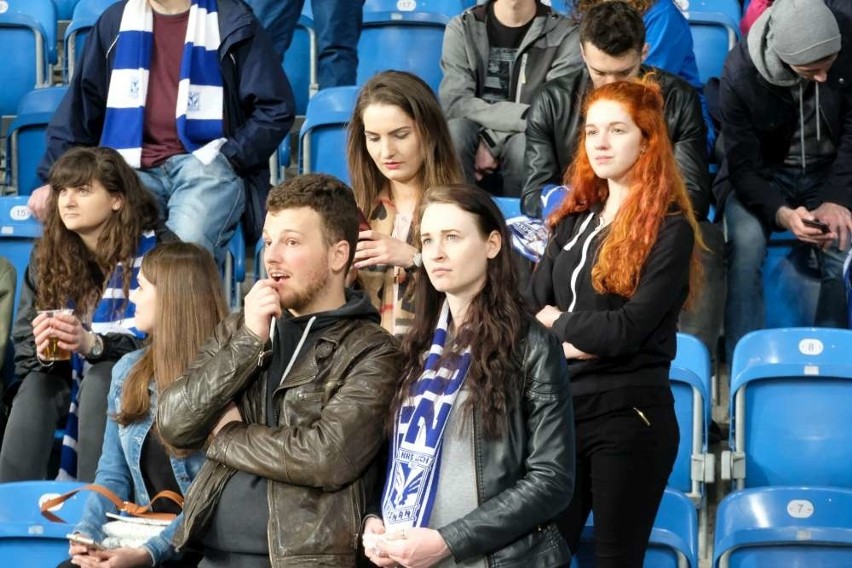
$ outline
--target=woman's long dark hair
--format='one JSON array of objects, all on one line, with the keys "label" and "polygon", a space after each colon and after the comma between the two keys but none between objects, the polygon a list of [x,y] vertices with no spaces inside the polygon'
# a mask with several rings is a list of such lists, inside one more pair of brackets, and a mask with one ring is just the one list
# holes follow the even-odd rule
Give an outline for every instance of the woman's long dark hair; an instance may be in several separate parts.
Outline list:
[{"label": "woman's long dark hair", "polygon": [[[36,304],[39,309],[64,308],[70,300],[75,306],[75,313],[81,316],[94,307],[100,297],[104,283],[119,262],[131,267],[143,232],[154,227],[159,215],[157,202],[150,192],[145,189],[136,173],[115,150],[103,147],[77,147],[69,150],[53,164],[49,176],[50,187],[43,236],[36,244],[35,260],[38,279]],[[100,235],[95,252],[88,250],[78,234],[66,228],[61,218],[58,207],[58,197],[63,188],[89,186],[94,181],[98,181],[113,196],[122,197],[122,206],[116,211],[112,211]],[[125,270],[123,285],[124,299],[128,297],[132,270]]]},{"label": "woman's long dark hair", "polygon": [[[526,316],[518,289],[518,278],[512,261],[506,223],[499,209],[487,193],[478,188],[462,184],[433,187],[426,192],[419,208],[415,227],[419,227],[425,209],[433,204],[452,204],[472,215],[484,238],[496,231],[500,234],[502,245],[495,258],[488,260],[486,278],[482,289],[473,299],[467,310],[465,320],[454,336],[455,354],[467,346],[472,346],[472,360],[466,381],[470,395],[462,409],[465,415],[475,408],[483,420],[484,431],[488,437],[496,437],[505,429],[507,413],[519,399],[523,383],[520,361],[519,344],[525,329]],[[415,274],[414,289],[415,316],[413,325],[403,340],[404,367],[400,386],[392,405],[391,421],[395,421],[398,413],[423,369],[423,355],[430,347],[445,295],[434,288],[423,267]],[[421,239],[418,231],[416,243]]]}]

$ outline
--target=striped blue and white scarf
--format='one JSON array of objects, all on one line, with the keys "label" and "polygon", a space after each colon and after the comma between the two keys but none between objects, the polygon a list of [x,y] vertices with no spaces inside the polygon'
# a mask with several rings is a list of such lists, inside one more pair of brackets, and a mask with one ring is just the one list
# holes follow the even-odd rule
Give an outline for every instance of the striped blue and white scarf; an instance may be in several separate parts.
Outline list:
[{"label": "striped blue and white scarf", "polygon": [[[116,46],[115,64],[110,77],[105,118],[100,145],[110,147],[118,151],[132,167],[139,168],[141,164],[144,119],[153,37],[153,13],[148,0],[130,0],[124,8]],[[208,143],[223,137],[223,83],[218,61],[218,50],[220,41],[216,0],[192,0],[180,71],[176,111],[177,135],[188,152],[194,152]]]},{"label": "striped blue and white scarf", "polygon": [[[132,335],[142,339],[145,335],[135,327],[135,304],[125,300],[123,289],[124,267],[120,262],[110,275],[103,294],[93,312],[91,330],[97,334],[118,333]],[[81,382],[90,365],[80,353],[73,353],[71,359],[72,373],[71,402],[65,431],[62,442],[58,480],[76,480],[77,472],[78,406],[78,394]],[[138,287],[138,275],[143,256],[156,245],[156,237],[154,231],[146,231],[142,236],[133,263],[130,291]]]},{"label": "striped blue and white scarf", "polygon": [[472,357],[470,347],[466,348],[457,356],[441,361],[451,319],[448,304],[444,301],[431,346],[426,358],[423,373],[413,385],[411,394],[400,410],[391,444],[391,455],[382,503],[383,520],[388,532],[404,528],[427,526],[438,489],[443,435],[455,401],[465,381]]}]

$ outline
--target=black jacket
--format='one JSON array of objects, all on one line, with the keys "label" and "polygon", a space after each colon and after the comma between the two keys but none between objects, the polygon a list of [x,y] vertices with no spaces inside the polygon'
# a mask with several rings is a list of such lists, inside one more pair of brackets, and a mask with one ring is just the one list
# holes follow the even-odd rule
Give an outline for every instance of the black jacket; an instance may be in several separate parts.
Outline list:
[{"label": "black jacket", "polygon": [[[577,396],[631,386],[667,386],[670,363],[676,353],[676,327],[679,314],[688,294],[690,261],[694,246],[694,232],[685,217],[678,213],[668,215],[661,226],[657,238],[642,269],[637,290],[630,299],[614,294],[599,294],[592,286],[591,272],[606,229],[591,240],[585,255],[580,252],[597,221],[597,216],[589,211],[568,216],[559,223],[532,277],[528,294],[529,303],[536,312],[547,305],[554,305],[563,312],[551,329],[560,341],[569,342],[583,352],[596,355],[595,360],[569,360],[572,395]],[[579,233],[581,237],[571,246],[566,247]],[[576,281],[572,278],[579,265]]]},{"label": "black jacket", "polygon": [[[784,164],[800,119],[798,106],[794,100],[791,88],[772,84],[760,74],[749,52],[747,39],[743,39],[728,55],[720,83],[720,105],[724,158],[714,186],[717,202],[722,206],[730,191],[735,191],[738,199],[768,226],[774,227],[777,210],[786,203],[785,196],[769,187],[775,171]],[[837,151],[826,181],[819,193],[821,202],[833,202],[852,209],[852,87],[852,50],[847,45],[852,39],[852,4],[846,0],[825,0],[836,17],[843,36],[843,48],[829,71],[827,82],[821,85],[819,103],[821,115]]]},{"label": "black jacket", "polygon": [[489,566],[523,568],[532,566],[543,568],[568,566],[571,554],[552,519],[568,506],[573,496],[575,474],[573,409],[567,369],[560,344],[553,335],[533,319],[518,350],[524,383],[522,400],[509,412],[507,433],[495,439],[486,437],[481,429],[482,417],[476,410],[473,415],[476,477],[479,507],[462,518],[438,529],[457,563],[482,555],[488,555]]},{"label": "black jacket", "polygon": [[[34,268],[35,248],[24,275],[16,317],[12,330],[12,338],[15,349],[15,383],[23,380],[30,372],[45,370],[37,357],[32,322],[37,315],[36,304],[36,296],[38,278]],[[119,333],[100,334],[104,344],[104,351],[98,359],[90,359],[90,362],[107,361],[116,361],[126,354],[142,347],[142,341],[133,336]],[[157,243],[178,241],[177,237],[161,223],[155,228]],[[66,375],[70,378],[71,368],[68,362],[56,362],[49,368],[52,374]]]},{"label": "black jacket", "polygon": [[[543,86],[527,113],[525,162],[527,166],[527,178],[522,197],[522,210],[528,215],[541,216],[540,198],[542,186],[549,184],[561,184],[564,172],[574,159],[581,127],[583,98],[593,86],[587,68],[578,71],[550,81]],[[640,73],[644,75],[653,71],[657,75],[664,97],[666,119],[676,158],[691,198],[696,217],[702,219],[706,218],[710,202],[710,182],[706,152],[706,130],[698,94],[689,84],[677,77],[659,69],[643,66]]]}]

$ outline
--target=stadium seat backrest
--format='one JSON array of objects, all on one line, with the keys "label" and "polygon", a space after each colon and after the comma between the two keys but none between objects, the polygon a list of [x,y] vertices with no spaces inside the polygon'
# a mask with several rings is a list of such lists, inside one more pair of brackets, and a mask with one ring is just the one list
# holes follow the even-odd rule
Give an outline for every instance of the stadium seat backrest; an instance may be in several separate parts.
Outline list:
[{"label": "stadium seat backrest", "polygon": [[72,17],[74,9],[79,0],[52,0],[56,7],[58,20],[70,20]]},{"label": "stadium seat backrest", "polygon": [[[698,526],[696,509],[691,500],[678,490],[667,488],[662,498],[649,541],[644,563],[644,568],[698,568]],[[580,544],[571,564],[571,568],[594,568],[596,564],[594,556],[594,518],[591,514],[582,533]]]},{"label": "stadium seat backrest", "polygon": [[451,18],[452,17],[459,14],[475,3],[465,0],[366,0],[363,9],[365,13],[370,12],[387,12],[391,11],[406,12],[425,12],[442,14]]},{"label": "stadium seat backrest", "polygon": [[71,532],[81,517],[88,494],[84,492],[76,495],[52,511],[66,523],[53,523],[42,516],[39,511],[40,502],[67,492],[84,484],[75,482],[37,481],[28,481],[0,484],[0,557],[4,566],[15,567],[32,567],[55,566],[68,558],[68,542],[65,535]]},{"label": "stadium seat backrest", "polygon": [[792,567],[844,568],[852,565],[852,491],[834,488],[771,487],[738,491],[729,495],[720,503],[717,511],[713,568]]},{"label": "stadium seat backrest", "polygon": [[695,56],[698,66],[700,81],[705,84],[710,77],[720,77],[728,51],[736,44],[740,36],[739,26],[740,12],[738,0],[696,0],[684,3],[689,7],[682,12],[689,22],[692,37]]},{"label": "stadium seat backrest", "polygon": [[506,220],[521,214],[520,203],[520,198],[502,197],[493,197],[494,202],[495,202]]},{"label": "stadium seat backrest", "polygon": [[309,102],[305,120],[300,131],[300,173],[315,173],[320,172],[334,175],[348,184],[349,177],[346,159],[346,125],[350,119],[358,91],[358,87],[336,87],[320,90]]},{"label": "stadium seat backrest", "polygon": [[9,135],[7,139],[7,154],[10,166],[7,171],[7,183],[15,187],[20,195],[28,195],[42,183],[36,175],[36,169],[42,158],[46,148],[45,132],[48,124],[59,104],[67,91],[67,87],[49,87],[31,91],[24,96],[19,105],[17,115],[9,127]]},{"label": "stadium seat backrest", "polygon": [[118,0],[79,0],[74,9],[70,24],[66,29],[64,37],[65,56],[65,81],[70,82],[75,66],[80,62],[88,33],[105,10]]},{"label": "stadium seat backrest", "polygon": [[391,69],[411,72],[419,76],[437,93],[442,77],[440,64],[444,30],[450,19],[446,15],[426,12],[365,12],[361,34],[358,46],[358,61],[357,82],[362,85],[378,72]]},{"label": "stadium seat backrest", "polygon": [[223,276],[225,294],[232,312],[239,311],[242,299],[240,285],[245,280],[246,270],[246,244],[242,224],[238,225],[234,234],[228,243]]},{"label": "stadium seat backrest", "polygon": [[283,61],[283,68],[293,90],[297,115],[305,115],[309,98],[317,91],[316,80],[316,39],[312,20],[302,15],[294,32],[290,46],[284,56]]},{"label": "stadium seat backrest", "polygon": [[809,328],[788,328],[752,332],[741,339],[734,351],[731,379],[731,450],[744,455],[744,474],[734,475],[743,487],[777,486],[786,485],[852,487],[852,346],[852,330]]},{"label": "stadium seat backrest", "polygon": [[49,64],[56,61],[56,8],[51,0],[5,0],[4,4],[6,9],[0,12],[0,45],[3,49],[4,59],[0,69],[0,115],[14,115],[21,98],[32,89],[49,84],[50,79]]},{"label": "stadium seat backrest", "polygon": [[29,262],[30,255],[35,239],[41,235],[41,226],[32,215],[27,205],[27,197],[11,196],[0,197],[0,248],[4,257],[10,260],[17,272],[16,293],[14,307],[17,308],[23,276]]},{"label": "stadium seat backrest", "polygon": [[677,353],[670,370],[670,382],[675,401],[675,410],[680,431],[680,442],[676,461],[668,485],[685,493],[700,497],[702,490],[701,483],[697,480],[693,485],[692,472],[692,459],[694,455],[704,455],[707,451],[707,432],[711,415],[710,396],[711,364],[710,355],[706,347],[695,336],[677,333]]}]

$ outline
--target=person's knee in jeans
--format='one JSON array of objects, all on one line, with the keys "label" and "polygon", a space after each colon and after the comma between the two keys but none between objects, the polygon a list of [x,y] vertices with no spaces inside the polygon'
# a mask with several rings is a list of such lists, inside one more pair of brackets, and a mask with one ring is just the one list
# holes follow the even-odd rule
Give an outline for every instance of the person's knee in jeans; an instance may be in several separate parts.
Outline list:
[{"label": "person's knee in jeans", "polygon": [[107,400],[111,379],[111,372],[115,362],[110,361],[97,363],[89,368],[81,384],[79,394],[79,426],[77,446],[78,461],[77,472],[77,479],[86,482],[94,481],[103,441],[106,426]]},{"label": "person's knee in jeans", "polygon": [[233,234],[245,207],[245,195],[244,182],[234,171],[224,156],[219,155],[209,164],[203,164],[192,154],[171,157],[168,162],[172,167],[169,181],[171,185],[166,224],[182,241],[197,243],[213,253],[219,266],[224,262],[228,240]]},{"label": "person's knee in jeans", "polygon": [[727,273],[727,296],[725,310],[725,334],[729,360],[737,341],[748,332],[762,328],[764,324],[764,305],[762,277],[762,267],[766,253],[769,231],[756,216],[746,209],[732,193],[727,200],[724,214],[726,263]]}]

